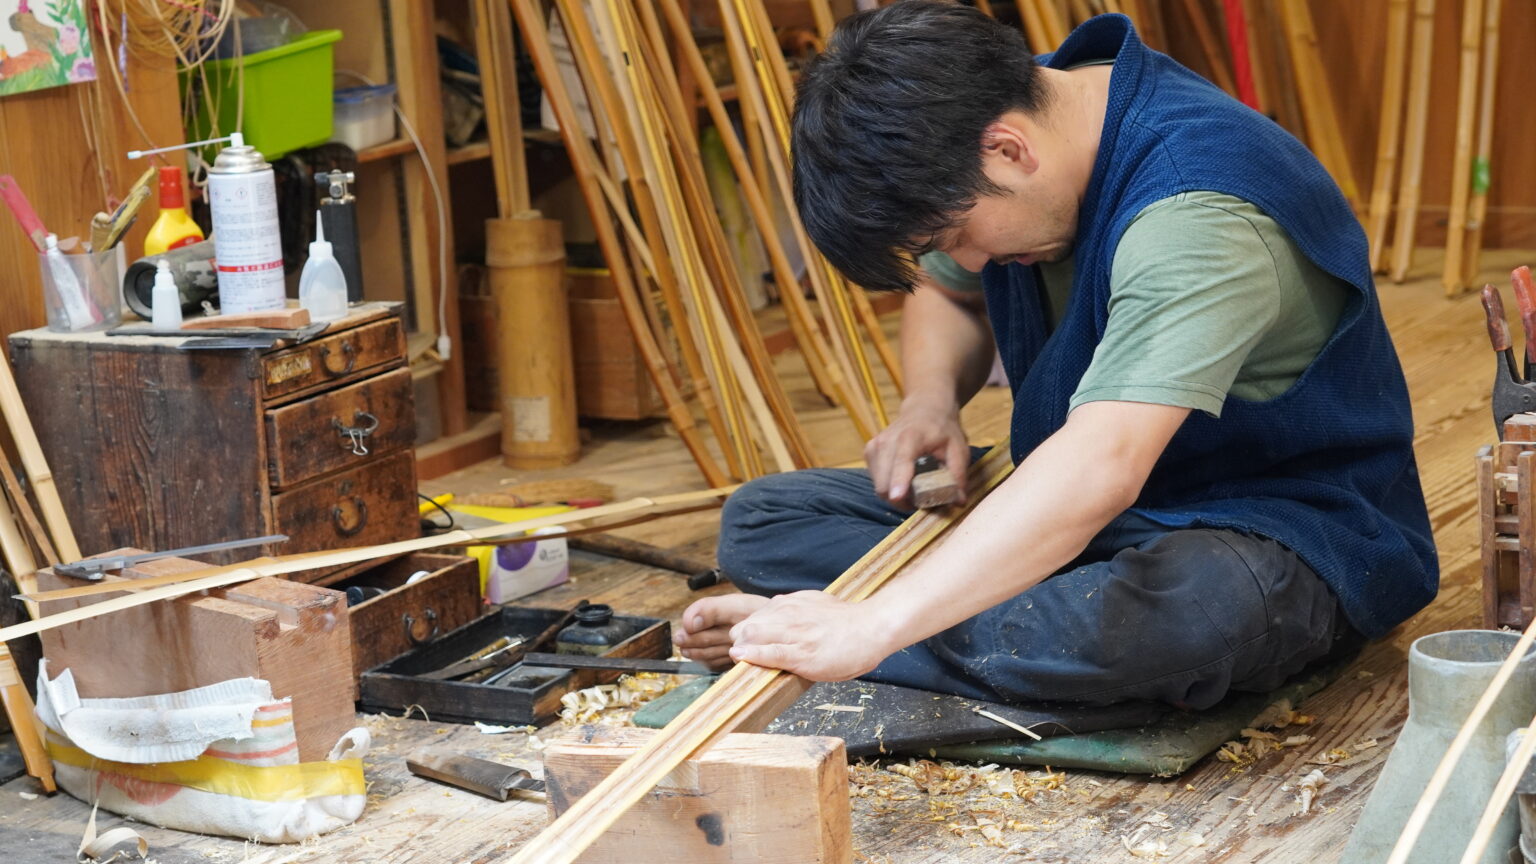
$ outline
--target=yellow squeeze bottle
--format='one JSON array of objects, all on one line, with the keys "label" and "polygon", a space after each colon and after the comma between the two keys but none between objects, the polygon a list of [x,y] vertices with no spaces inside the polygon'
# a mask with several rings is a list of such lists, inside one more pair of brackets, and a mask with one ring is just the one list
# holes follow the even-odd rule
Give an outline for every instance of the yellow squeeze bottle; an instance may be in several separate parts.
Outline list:
[{"label": "yellow squeeze bottle", "polygon": [[205,235],[186,209],[185,199],[181,168],[174,166],[160,167],[159,180],[159,215],[145,238],[144,247],[146,256],[159,255],[171,250],[203,240]]}]

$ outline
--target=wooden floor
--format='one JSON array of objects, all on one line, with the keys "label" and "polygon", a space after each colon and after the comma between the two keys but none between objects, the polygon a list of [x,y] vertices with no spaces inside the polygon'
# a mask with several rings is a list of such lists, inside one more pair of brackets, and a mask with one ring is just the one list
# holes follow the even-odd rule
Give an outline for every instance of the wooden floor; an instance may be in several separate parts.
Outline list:
[{"label": "wooden floor", "polygon": [[[1433,605],[1371,648],[1341,680],[1305,704],[1316,721],[1303,730],[1312,740],[1241,769],[1210,758],[1179,778],[1153,779],[1071,771],[1060,789],[1040,792],[1027,801],[981,793],[930,796],[879,765],[855,768],[863,792],[853,798],[856,860],[897,863],[1013,861],[1061,862],[1162,860],[1216,862],[1336,862],[1406,714],[1405,650],[1414,638],[1432,632],[1476,625],[1478,604],[1473,452],[1494,436],[1488,397],[1493,363],[1475,294],[1447,302],[1438,288],[1438,256],[1423,255],[1414,281],[1380,289],[1384,307],[1409,380],[1418,432],[1416,446],[1442,564],[1442,591]],[[404,770],[403,755],[423,743],[453,745],[471,753],[529,767],[538,765],[537,743],[520,734],[486,736],[467,726],[371,716],[376,749],[366,762],[371,804],[357,823],[302,847],[264,847],[140,826],[158,862],[477,862],[495,860],[539,830],[547,819],[541,802],[496,803],[412,778]],[[619,497],[684,490],[701,484],[678,440],[659,424],[599,427],[578,464],[536,476],[585,476],[613,483]],[[34,784],[25,777],[0,787],[0,862],[67,860],[77,845],[89,808],[67,796],[25,801]],[[693,597],[676,575],[578,554],[575,583],[536,598],[555,605],[580,596],[674,619]],[[824,462],[856,460],[860,444],[836,411],[819,407],[793,354],[779,360]],[[623,530],[631,536],[707,553],[716,533],[713,515],[706,512]],[[488,463],[433,481],[425,491],[485,491],[536,475],[514,475]],[[997,439],[1006,427],[1007,394],[996,389],[966,409],[966,426],[976,440]],[[1324,753],[1343,748],[1350,758],[1322,769],[1328,779],[1311,814],[1296,816],[1294,785]],[[1485,256],[1489,280],[1507,287],[1507,270],[1536,256],[1496,251]],[[1125,846],[1164,839],[1167,855],[1133,856]],[[992,846],[976,825],[977,814],[1004,827]],[[103,815],[102,829],[124,821]]]}]

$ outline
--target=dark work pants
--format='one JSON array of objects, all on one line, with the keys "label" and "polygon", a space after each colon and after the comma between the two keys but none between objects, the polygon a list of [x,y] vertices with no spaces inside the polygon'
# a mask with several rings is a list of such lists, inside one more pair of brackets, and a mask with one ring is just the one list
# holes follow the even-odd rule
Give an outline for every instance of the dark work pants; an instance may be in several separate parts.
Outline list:
[{"label": "dark work pants", "polygon": [[[1296,554],[1273,540],[1228,530],[1169,530],[1129,511],[1109,524],[1071,566],[1009,600],[889,657],[867,679],[1001,702],[1042,700],[1099,703],[1148,698],[1195,709],[1212,706],[1230,690],[1268,691],[1345,640],[1359,642],[1329,588]],[[725,573],[741,590],[766,596],[827,586],[910,514],[881,501],[864,470],[814,469],[760,477],[731,495],[723,510],[718,560]]]}]

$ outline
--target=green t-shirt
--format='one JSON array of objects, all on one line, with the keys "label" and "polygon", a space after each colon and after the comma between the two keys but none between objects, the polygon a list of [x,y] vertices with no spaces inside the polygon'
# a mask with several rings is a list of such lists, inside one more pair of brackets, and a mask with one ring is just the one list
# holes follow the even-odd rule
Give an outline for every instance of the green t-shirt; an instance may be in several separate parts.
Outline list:
[{"label": "green t-shirt", "polygon": [[[1343,312],[1350,288],[1311,263],[1276,222],[1248,201],[1215,192],[1193,191],[1158,200],[1141,211],[1123,234],[1112,260],[1109,312],[1105,333],[1071,400],[1070,408],[1094,401],[1130,401],[1192,408],[1219,417],[1226,396],[1261,402],[1279,396],[1295,382],[1331,336]],[[980,276],[965,270],[941,252],[922,256],[923,269],[941,284],[958,292],[980,291]],[[1052,326],[1060,322],[1071,290],[1073,262],[1040,265]]]}]

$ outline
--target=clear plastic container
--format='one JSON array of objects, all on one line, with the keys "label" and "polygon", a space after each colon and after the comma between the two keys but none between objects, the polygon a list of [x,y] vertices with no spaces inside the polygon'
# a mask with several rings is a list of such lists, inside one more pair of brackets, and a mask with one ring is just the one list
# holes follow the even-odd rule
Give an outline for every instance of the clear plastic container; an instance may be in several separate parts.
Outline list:
[{"label": "clear plastic container", "polygon": [[105,329],[121,323],[121,286],[118,250],[114,249],[95,254],[70,254],[59,251],[37,255],[42,278],[48,329],[58,332],[74,332]]},{"label": "clear plastic container", "polygon": [[356,151],[392,140],[396,137],[396,121],[394,111],[396,84],[364,86],[336,90],[333,95],[334,115],[332,141],[344,143]]}]

